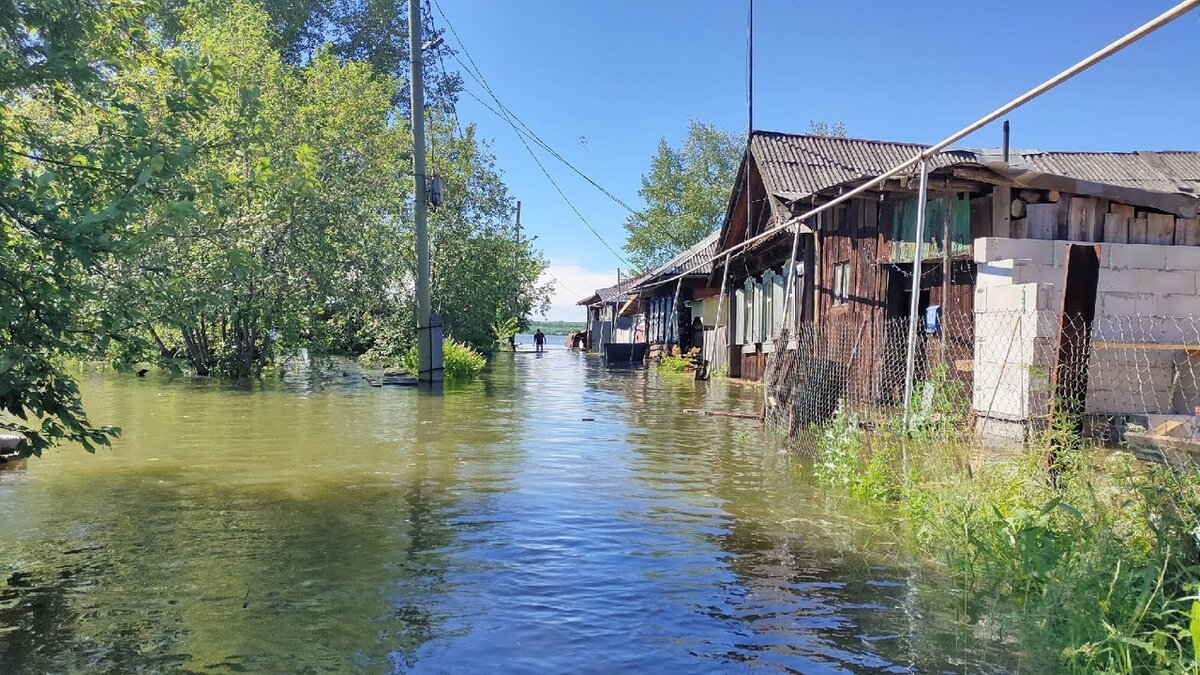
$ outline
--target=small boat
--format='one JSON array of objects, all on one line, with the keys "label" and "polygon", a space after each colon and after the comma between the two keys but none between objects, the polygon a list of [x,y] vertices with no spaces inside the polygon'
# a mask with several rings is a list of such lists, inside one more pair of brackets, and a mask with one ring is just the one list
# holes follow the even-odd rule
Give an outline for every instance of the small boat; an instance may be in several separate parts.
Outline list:
[{"label": "small boat", "polygon": [[603,352],[606,365],[640,365],[644,363],[649,343],[604,343]]}]

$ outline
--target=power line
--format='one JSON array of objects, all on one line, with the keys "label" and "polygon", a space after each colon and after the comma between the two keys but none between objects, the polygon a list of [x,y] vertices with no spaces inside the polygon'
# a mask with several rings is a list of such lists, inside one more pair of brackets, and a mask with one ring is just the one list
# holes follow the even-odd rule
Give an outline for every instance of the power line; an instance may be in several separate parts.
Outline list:
[{"label": "power line", "polygon": [[545,273],[549,276],[560,286],[580,300],[584,299],[586,296],[580,294],[569,287],[550,271],[547,266]]},{"label": "power line", "polygon": [[[455,53],[450,56],[477,82],[495,103],[499,110],[493,108],[472,92],[464,87],[465,91],[491,112],[509,124],[532,156],[534,154],[526,139],[531,140],[553,157],[562,163],[606,196],[642,222],[650,223],[642,213],[634,209],[630,205],[583,172],[539,136],[501,101],[486,80],[464,43],[437,0],[432,0],[468,62],[464,63]],[[662,229],[663,233],[678,246],[686,250],[690,246],[679,239],[668,229]],[[549,174],[539,161],[534,157],[548,178]],[[613,251],[612,247],[597,234],[606,247]],[[617,253],[618,258],[627,264],[631,264]],[[556,189],[566,198],[561,189],[555,184]],[[579,211],[572,205],[572,210]]]},{"label": "power line", "polygon": [[[551,175],[522,134],[518,133],[518,138],[537,165],[562,198],[597,239],[617,258],[632,269],[633,265],[612,247],[604,238],[590,223],[582,213],[574,204]],[[481,105],[495,113],[496,111],[471,90],[463,89],[466,93],[477,100]],[[517,128],[510,120],[509,125]]]}]

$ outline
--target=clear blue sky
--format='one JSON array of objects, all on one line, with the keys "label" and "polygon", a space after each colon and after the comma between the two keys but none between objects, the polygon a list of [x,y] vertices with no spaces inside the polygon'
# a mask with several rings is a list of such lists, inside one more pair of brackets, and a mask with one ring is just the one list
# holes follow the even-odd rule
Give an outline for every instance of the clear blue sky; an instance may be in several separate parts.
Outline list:
[{"label": "clear blue sky", "polygon": [[[842,120],[853,137],[934,143],[1171,6],[1173,0],[1015,0],[993,3],[940,0],[920,3],[759,0],[755,3],[755,128],[802,133],[812,120]],[[542,138],[591,177],[636,208],[641,177],[660,137],[678,143],[690,117],[743,132],[746,124],[746,3],[742,0],[562,1],[439,0],[443,10],[499,99]],[[1200,149],[1200,12],[1192,13],[1009,116],[1013,147],[1071,150]],[[538,168],[509,126],[465,94],[459,106],[460,120],[477,122],[482,137],[494,140],[492,148],[514,196],[522,201],[522,225],[552,261],[551,272],[562,281],[550,319],[581,319],[582,311],[571,306],[575,296],[613,282],[619,262],[584,226]],[[619,251],[626,211],[540,150],[540,159],[591,224]],[[998,122],[960,144],[975,147],[999,145]],[[479,85],[464,75],[468,88],[487,100]]]}]

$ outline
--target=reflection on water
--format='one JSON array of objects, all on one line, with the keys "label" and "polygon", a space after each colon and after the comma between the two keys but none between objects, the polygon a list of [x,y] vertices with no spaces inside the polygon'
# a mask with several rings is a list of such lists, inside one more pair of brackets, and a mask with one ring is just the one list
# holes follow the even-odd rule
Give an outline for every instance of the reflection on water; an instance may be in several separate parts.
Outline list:
[{"label": "reflection on water", "polygon": [[979,638],[953,618],[932,581],[893,552],[886,524],[856,521],[844,502],[824,496],[805,482],[803,465],[780,452],[751,421],[683,416],[685,406],[746,411],[757,409],[759,389],[717,380],[706,384],[640,370],[604,370],[598,360],[556,348],[544,354],[498,355],[486,377],[435,396],[399,388],[369,388],[353,375],[320,380],[295,371],[271,383],[239,386],[186,378],[90,376],[84,384],[87,405],[97,422],[120,424],[126,433],[113,450],[90,456],[71,448],[0,472],[0,672],[101,670],[298,672],[687,670],[724,672],[754,666],[802,672],[998,671],[1011,647]]}]

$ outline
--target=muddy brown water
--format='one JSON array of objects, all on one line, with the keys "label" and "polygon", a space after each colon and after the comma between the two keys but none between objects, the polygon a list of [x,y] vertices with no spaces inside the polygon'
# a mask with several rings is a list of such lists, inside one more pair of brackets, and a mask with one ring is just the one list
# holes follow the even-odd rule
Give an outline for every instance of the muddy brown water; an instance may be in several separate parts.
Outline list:
[{"label": "muddy brown water", "polygon": [[858,512],[853,501],[813,488],[804,459],[792,457],[753,421],[683,415],[683,408],[755,411],[761,393],[751,386],[601,366],[599,360],[552,347],[543,355],[499,355],[479,380],[432,395],[405,388],[372,388],[360,379],[294,369],[250,386],[166,375],[82,374],[86,405],[95,421],[125,428],[114,448],[93,456],[71,447],[0,469],[0,672],[738,672],[1012,672],[1014,648],[965,619],[935,571],[899,555],[887,520]]}]

